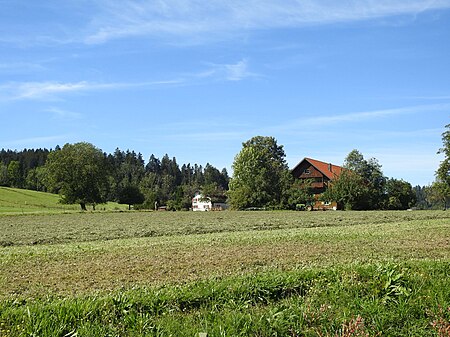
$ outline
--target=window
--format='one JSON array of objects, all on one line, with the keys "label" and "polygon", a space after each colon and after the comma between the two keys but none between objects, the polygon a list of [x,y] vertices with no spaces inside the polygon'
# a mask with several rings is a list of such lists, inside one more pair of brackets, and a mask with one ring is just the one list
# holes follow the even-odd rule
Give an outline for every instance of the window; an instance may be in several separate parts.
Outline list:
[{"label": "window", "polygon": [[310,170],[311,169],[306,169],[305,168],[304,173],[308,175],[311,173]]}]

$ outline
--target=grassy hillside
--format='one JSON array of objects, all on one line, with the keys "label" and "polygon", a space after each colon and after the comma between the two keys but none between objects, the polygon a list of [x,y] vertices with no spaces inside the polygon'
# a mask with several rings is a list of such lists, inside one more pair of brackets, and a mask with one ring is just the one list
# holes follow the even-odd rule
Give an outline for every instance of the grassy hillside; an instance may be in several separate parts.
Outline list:
[{"label": "grassy hillside", "polygon": [[[22,189],[0,187],[0,214],[34,213],[56,213],[76,211],[80,209],[80,205],[65,205],[61,204],[59,195]],[[111,210],[115,208],[126,209],[126,206],[113,203],[109,203],[106,205],[101,205],[97,207],[100,209],[106,209]]]}]

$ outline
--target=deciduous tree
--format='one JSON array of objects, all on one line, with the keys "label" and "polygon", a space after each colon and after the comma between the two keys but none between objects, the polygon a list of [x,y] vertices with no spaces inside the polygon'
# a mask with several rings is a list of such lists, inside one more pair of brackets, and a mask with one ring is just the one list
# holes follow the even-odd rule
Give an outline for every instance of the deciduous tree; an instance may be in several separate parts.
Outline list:
[{"label": "deciduous tree", "polygon": [[242,149],[235,158],[233,165],[233,177],[230,182],[229,199],[231,206],[236,209],[244,209],[248,207],[281,207],[284,189],[289,188],[290,180],[290,176],[285,159],[285,153],[282,146],[278,145],[276,139],[272,137],[257,136],[244,143]]},{"label": "deciduous tree", "polygon": [[395,210],[405,210],[411,207],[415,204],[416,200],[416,195],[410,183],[406,182],[402,180],[391,178],[386,181],[386,193],[385,208]]},{"label": "deciduous tree", "polygon": [[138,186],[130,184],[127,184],[119,190],[118,200],[119,204],[127,204],[129,210],[131,209],[131,205],[136,205],[141,204],[145,201],[145,197],[141,191],[140,190]]},{"label": "deciduous tree", "polygon": [[62,196],[63,202],[70,204],[79,203],[82,210],[86,210],[86,204],[92,204],[95,209],[95,204],[102,203],[106,201],[107,180],[108,174],[105,163],[105,157],[101,150],[89,143],[83,142],[73,144],[67,144],[60,150],[54,151],[50,153],[47,159],[46,166],[48,177],[48,183],[51,188],[56,188]]},{"label": "deciduous tree", "polygon": [[446,125],[446,131],[442,135],[443,146],[438,152],[438,154],[444,154],[444,160],[440,163],[439,167],[436,172],[436,180],[433,186],[434,190],[439,194],[444,205],[444,209],[446,209],[450,198],[450,124]]},{"label": "deciduous tree", "polygon": [[343,165],[344,169],[338,178],[334,180],[332,185],[327,191],[323,197],[329,200],[333,200],[337,201],[340,208],[358,210],[377,209],[381,207],[385,196],[384,189],[386,180],[381,170],[381,166],[375,158],[367,160],[364,157],[358,150],[353,150],[347,156]]}]

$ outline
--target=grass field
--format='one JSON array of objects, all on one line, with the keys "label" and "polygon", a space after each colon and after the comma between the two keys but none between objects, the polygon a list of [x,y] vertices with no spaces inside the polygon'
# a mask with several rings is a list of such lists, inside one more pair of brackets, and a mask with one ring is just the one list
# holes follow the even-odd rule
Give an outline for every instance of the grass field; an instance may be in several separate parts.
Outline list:
[{"label": "grass field", "polygon": [[[28,190],[4,187],[0,187],[0,214],[23,214],[38,213],[43,214],[54,213],[73,212],[80,211],[80,205],[67,205],[61,204],[59,195]],[[127,210],[127,205],[120,205],[116,203],[109,203],[102,205],[98,205],[98,209],[105,210]]]},{"label": "grass field", "polygon": [[237,212],[227,211],[206,213],[186,212],[137,212],[6,215],[0,216],[0,336],[198,336],[200,332],[207,332],[209,336],[450,336],[450,213],[441,211],[393,212]]}]

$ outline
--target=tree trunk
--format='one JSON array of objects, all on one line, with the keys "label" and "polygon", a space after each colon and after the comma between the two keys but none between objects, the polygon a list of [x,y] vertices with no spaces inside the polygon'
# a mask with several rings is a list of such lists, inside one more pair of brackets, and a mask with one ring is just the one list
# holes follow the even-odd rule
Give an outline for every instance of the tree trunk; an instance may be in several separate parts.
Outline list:
[{"label": "tree trunk", "polygon": [[129,210],[131,210],[131,204],[129,204]]},{"label": "tree trunk", "polygon": [[80,206],[82,211],[86,211],[87,209],[86,208],[86,204],[84,202],[80,202]]}]

